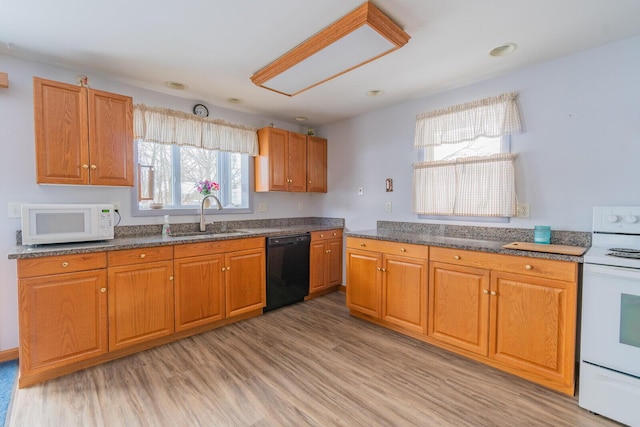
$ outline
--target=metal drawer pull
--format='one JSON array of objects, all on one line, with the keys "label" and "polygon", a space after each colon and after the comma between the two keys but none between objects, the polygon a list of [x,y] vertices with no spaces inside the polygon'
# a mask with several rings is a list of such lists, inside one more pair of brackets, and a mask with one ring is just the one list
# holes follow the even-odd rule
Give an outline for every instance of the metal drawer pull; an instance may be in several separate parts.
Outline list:
[{"label": "metal drawer pull", "polygon": [[529,264],[525,265],[525,269],[530,270],[534,269],[533,268],[533,266],[531,265],[527,265]]},{"label": "metal drawer pull", "polygon": [[320,237],[323,238],[324,236],[324,234],[320,234]]},{"label": "metal drawer pull", "polygon": [[102,287],[104,288],[100,288],[100,292],[103,293],[105,293],[107,289],[108,288]]},{"label": "metal drawer pull", "polygon": [[331,253],[331,250],[327,250],[324,252],[328,253]]},{"label": "metal drawer pull", "polygon": [[490,295],[495,296],[498,294],[496,293],[498,292],[492,291],[491,290]]},{"label": "metal drawer pull", "polygon": [[64,268],[68,267],[69,265],[69,263],[65,261],[66,262],[62,262],[61,266]]},{"label": "metal drawer pull", "polygon": [[454,258],[455,260],[459,260],[462,258],[458,255],[455,255]]},{"label": "metal drawer pull", "polygon": [[361,248],[362,247],[365,247],[367,245],[364,243],[360,243]]},{"label": "metal drawer pull", "polygon": [[402,252],[406,252],[406,249],[404,248],[400,248],[401,253]]},{"label": "metal drawer pull", "polygon": [[143,259],[146,257],[146,254],[142,253],[141,255],[140,253],[140,258]]},{"label": "metal drawer pull", "polygon": [[336,236],[338,234],[334,232],[333,235],[334,236]]}]

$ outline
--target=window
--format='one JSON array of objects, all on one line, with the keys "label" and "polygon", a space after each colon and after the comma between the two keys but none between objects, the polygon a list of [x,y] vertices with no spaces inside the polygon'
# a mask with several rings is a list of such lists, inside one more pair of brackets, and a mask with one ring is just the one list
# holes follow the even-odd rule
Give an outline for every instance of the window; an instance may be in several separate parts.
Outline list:
[{"label": "window", "polygon": [[[249,187],[250,177],[249,157],[259,154],[256,129],[159,107],[148,107],[141,104],[134,106],[134,130],[138,163],[138,175],[133,214],[135,216],[153,215],[169,213],[173,215],[193,215],[204,197],[195,189],[199,182],[205,180],[217,182],[221,188],[215,193],[227,213],[231,210],[235,212],[251,212]],[[212,209],[212,214],[218,210]]]},{"label": "window", "polygon": [[452,144],[431,145],[425,148],[425,161],[430,161],[453,160],[466,157],[485,156],[502,153],[509,153],[509,136],[503,137],[479,137],[473,140]]},{"label": "window", "polygon": [[516,209],[514,155],[510,154],[509,135],[520,132],[520,121],[515,99],[517,95],[512,93],[502,95],[419,115],[416,122],[416,134],[415,147],[425,149],[425,161],[414,164],[413,195],[414,211],[422,217],[434,216],[456,219],[474,217],[508,218],[515,215]]},{"label": "window", "polygon": [[183,209],[191,209],[199,207],[202,197],[196,190],[197,183],[205,179],[212,180],[220,184],[220,191],[216,194],[225,209],[249,209],[249,179],[248,154],[222,152],[189,146],[169,145],[143,141],[137,141],[138,163],[143,166],[150,167],[153,172],[150,176],[153,183],[141,181],[143,186],[151,189],[152,194],[145,200],[139,200],[139,210],[149,209],[152,204],[162,204],[164,209],[178,210]]}]

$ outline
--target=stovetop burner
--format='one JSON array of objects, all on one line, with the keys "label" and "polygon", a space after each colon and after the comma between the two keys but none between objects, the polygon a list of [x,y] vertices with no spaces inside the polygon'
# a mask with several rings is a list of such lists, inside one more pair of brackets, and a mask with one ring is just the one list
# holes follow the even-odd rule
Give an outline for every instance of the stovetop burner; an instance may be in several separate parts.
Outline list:
[{"label": "stovetop burner", "polygon": [[627,251],[612,251],[614,252],[609,252],[604,255],[622,258],[639,259],[640,259],[640,251],[629,252]]},{"label": "stovetop burner", "polygon": [[609,250],[613,252],[617,252],[635,254],[640,254],[640,249],[622,248],[610,248]]}]

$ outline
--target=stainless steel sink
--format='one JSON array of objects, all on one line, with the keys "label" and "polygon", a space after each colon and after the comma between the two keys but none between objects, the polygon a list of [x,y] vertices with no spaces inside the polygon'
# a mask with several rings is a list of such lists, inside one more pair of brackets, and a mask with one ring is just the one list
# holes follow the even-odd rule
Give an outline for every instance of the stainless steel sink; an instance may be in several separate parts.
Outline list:
[{"label": "stainless steel sink", "polygon": [[202,232],[200,231],[182,232],[170,233],[169,237],[202,237],[221,236],[233,234],[237,234],[239,235],[244,234],[249,232],[241,230],[229,229],[231,230],[223,230],[225,231],[217,230],[206,231]]}]

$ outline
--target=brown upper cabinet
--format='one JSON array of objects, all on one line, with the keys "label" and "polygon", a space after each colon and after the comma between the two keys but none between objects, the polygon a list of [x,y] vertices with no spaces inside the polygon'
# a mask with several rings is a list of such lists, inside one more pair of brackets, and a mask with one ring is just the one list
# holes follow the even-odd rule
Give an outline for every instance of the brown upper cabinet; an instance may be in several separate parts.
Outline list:
[{"label": "brown upper cabinet", "polygon": [[325,139],[314,136],[307,136],[307,192],[327,192],[327,140]]},{"label": "brown upper cabinet", "polygon": [[46,184],[102,185],[109,186],[133,186],[133,103],[131,97],[100,91],[84,87],[34,77],[34,111],[36,155],[37,183]]},{"label": "brown upper cabinet", "polygon": [[310,192],[326,192],[327,159],[326,148],[326,139],[309,136],[276,128],[269,127],[258,130],[259,148],[259,156],[255,158],[255,191],[259,192],[270,191]]}]

